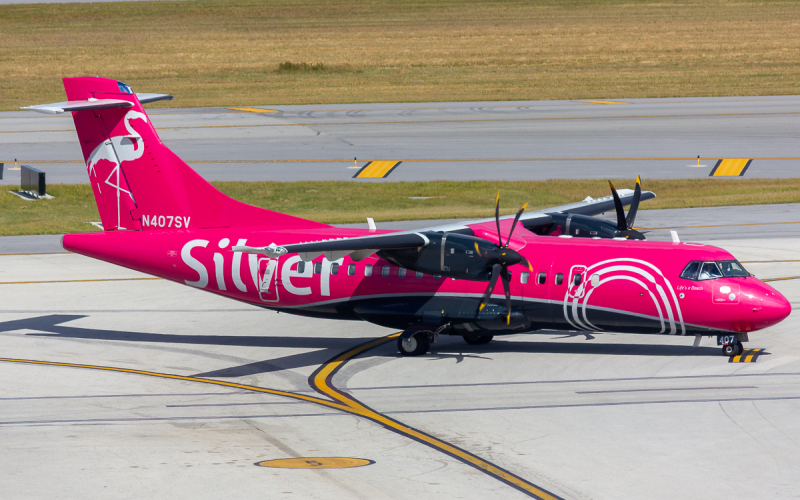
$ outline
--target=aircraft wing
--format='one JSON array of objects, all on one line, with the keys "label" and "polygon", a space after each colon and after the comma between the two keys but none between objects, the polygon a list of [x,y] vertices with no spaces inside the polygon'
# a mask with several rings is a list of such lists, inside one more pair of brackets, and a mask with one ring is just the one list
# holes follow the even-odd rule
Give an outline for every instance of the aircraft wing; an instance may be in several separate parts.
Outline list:
[{"label": "aircraft wing", "polygon": [[[547,214],[554,213],[577,214],[591,216],[616,210],[612,194],[601,198],[593,198],[589,197],[579,202],[564,205],[525,213],[520,217],[520,222],[526,229],[531,230],[543,225],[552,223],[552,218]],[[427,227],[418,231],[457,232],[471,234],[470,226],[490,223],[495,225],[495,218],[480,219],[445,225]],[[619,189],[618,194],[624,206],[629,206],[633,200],[634,190],[628,189]],[[656,197],[655,193],[648,191],[641,191],[641,201],[651,199]],[[508,215],[500,218],[500,220],[513,220],[514,215]]]},{"label": "aircraft wing", "polygon": [[[349,255],[352,260],[360,261],[380,251],[410,249],[416,248],[420,251],[434,240],[435,246],[445,233],[458,233],[462,235],[482,238],[481,227],[495,227],[496,222],[493,217],[456,224],[434,226],[415,231],[398,231],[359,237],[339,238],[283,245],[272,244],[265,247],[234,246],[232,251],[266,255],[275,258],[291,253],[296,253],[307,262],[323,255],[331,262]],[[613,196],[607,196],[602,198],[594,199],[588,197],[583,201],[539,211],[523,214],[519,222],[528,230],[553,222],[553,218],[547,214],[558,213],[592,215],[615,210]],[[634,191],[626,189],[618,191],[623,205],[630,205]],[[501,217],[501,225],[510,227],[509,222],[513,221],[514,215]],[[642,192],[641,199],[650,199],[655,197],[654,192]]]},{"label": "aircraft wing", "polygon": [[298,253],[304,261],[310,261],[321,255],[325,255],[328,260],[333,261],[348,255],[355,261],[363,260],[378,251],[383,250],[396,250],[410,248],[419,248],[427,246],[430,242],[429,238],[420,232],[411,232],[404,231],[398,232],[379,234],[361,237],[342,238],[284,245],[278,246],[274,244],[264,247],[233,246],[233,252],[239,252],[256,253],[275,258],[288,253]]}]

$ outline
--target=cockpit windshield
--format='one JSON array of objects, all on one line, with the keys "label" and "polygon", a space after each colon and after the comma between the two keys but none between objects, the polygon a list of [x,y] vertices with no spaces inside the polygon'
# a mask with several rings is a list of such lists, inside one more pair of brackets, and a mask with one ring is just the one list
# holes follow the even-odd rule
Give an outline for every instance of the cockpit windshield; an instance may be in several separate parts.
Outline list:
[{"label": "cockpit windshield", "polygon": [[726,277],[746,277],[751,276],[738,261],[732,260],[727,261],[693,261],[689,262],[680,275],[681,278],[697,281],[714,279]]}]

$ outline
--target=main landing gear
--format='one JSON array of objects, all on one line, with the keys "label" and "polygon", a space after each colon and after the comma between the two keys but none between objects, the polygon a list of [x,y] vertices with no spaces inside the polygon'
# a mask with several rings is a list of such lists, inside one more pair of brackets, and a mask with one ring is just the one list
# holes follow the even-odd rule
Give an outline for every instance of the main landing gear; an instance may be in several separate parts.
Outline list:
[{"label": "main landing gear", "polygon": [[404,334],[398,338],[398,349],[403,356],[419,356],[424,354],[429,350],[430,346],[435,340],[435,333],[428,331],[417,331],[415,332],[404,332]]},{"label": "main landing gear", "polygon": [[479,345],[486,344],[492,341],[493,337],[492,335],[464,335],[463,338],[465,342],[471,345]]},{"label": "main landing gear", "polygon": [[727,344],[723,345],[722,350],[722,354],[727,357],[733,356],[737,356],[742,354],[744,350],[743,344],[737,341],[737,342]]}]

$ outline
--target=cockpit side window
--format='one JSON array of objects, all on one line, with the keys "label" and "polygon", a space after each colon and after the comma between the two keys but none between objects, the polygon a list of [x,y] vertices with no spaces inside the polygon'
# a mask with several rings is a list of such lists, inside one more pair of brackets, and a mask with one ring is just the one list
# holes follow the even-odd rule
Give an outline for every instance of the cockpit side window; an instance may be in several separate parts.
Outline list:
[{"label": "cockpit side window", "polygon": [[700,268],[701,262],[697,261],[692,261],[685,267],[680,276],[681,278],[686,279],[693,280],[697,280],[698,273]]}]

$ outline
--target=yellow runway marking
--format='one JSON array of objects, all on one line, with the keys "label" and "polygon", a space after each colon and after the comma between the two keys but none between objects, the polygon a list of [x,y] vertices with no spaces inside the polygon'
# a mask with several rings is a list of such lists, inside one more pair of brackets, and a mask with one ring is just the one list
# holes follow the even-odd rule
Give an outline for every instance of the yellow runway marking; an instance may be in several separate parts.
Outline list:
[{"label": "yellow runway marking", "polygon": [[753,160],[751,159],[720,159],[716,164],[708,176],[725,177],[743,176]]},{"label": "yellow runway marking", "polygon": [[773,222],[753,223],[737,224],[715,225],[707,225],[685,226],[673,226],[669,227],[649,228],[637,228],[640,230],[648,230],[671,229],[705,228],[729,227],[750,226],[773,225],[800,224],[800,221],[791,221],[787,222]]},{"label": "yellow runway marking", "polygon": [[613,101],[609,101],[589,100],[584,100],[579,102],[601,104],[611,104],[609,105],[618,104],[632,104],[627,102]]},{"label": "yellow runway marking", "polygon": [[398,166],[403,162],[401,161],[370,161],[363,166],[352,178],[385,178]]},{"label": "yellow runway marking", "polygon": [[359,467],[374,464],[374,461],[365,459],[336,457],[309,457],[307,458],[300,458],[280,459],[270,460],[259,462],[256,465],[264,467],[277,468],[300,469],[335,469]]},{"label": "yellow runway marking", "polygon": [[[582,117],[545,117],[523,118],[467,119],[434,120],[378,121],[326,122],[293,123],[228,125],[179,126],[171,127],[159,127],[159,130],[217,129],[232,128],[286,127],[352,126],[359,125],[426,124],[451,123],[519,122],[597,120],[607,120],[653,118],[717,117],[740,116],[765,116],[798,115],[800,112],[779,112],[775,113],[761,112],[754,113],[723,113],[699,114],[634,115]],[[0,131],[0,134],[27,133],[70,132],[75,132],[74,128],[66,130],[36,130],[14,131]]]},{"label": "yellow runway marking", "polygon": [[794,276],[790,277],[775,278],[765,279],[760,280],[764,282],[780,281],[789,280],[800,279],[800,276]]},{"label": "yellow runway marking", "polygon": [[729,362],[734,363],[747,363],[756,362],[757,357],[765,350],[762,348],[755,349],[745,349],[741,355],[735,356],[730,356]]},{"label": "yellow runway marking", "polygon": [[[233,110],[250,112],[259,113],[278,113],[282,112],[278,110],[265,109],[257,108],[246,107],[242,108],[227,108]],[[154,115],[157,116],[159,115]]]},{"label": "yellow runway marking", "polygon": [[37,284],[60,283],[72,283],[95,282],[127,281],[161,280],[163,278],[151,277],[144,277],[142,278],[120,278],[98,279],[61,280],[33,281],[22,281],[0,282],[0,285],[27,284]]},{"label": "yellow runway marking", "polygon": [[[383,111],[435,110],[464,109],[471,109],[475,106],[450,106],[448,107],[415,107],[393,108],[354,108],[309,110],[289,111],[281,111],[285,113],[307,113],[354,112]],[[800,100],[795,98],[785,99],[776,98],[778,99],[747,99],[725,100],[710,100],[655,102],[647,102],[647,104],[658,104],[662,105],[683,104],[728,103],[786,101],[793,101]],[[573,103],[553,104],[549,103],[545,104],[528,104],[510,105],[488,106],[490,108],[528,108],[543,107],[547,108],[577,106],[581,104],[574,102]],[[194,112],[154,113],[153,116],[197,115],[220,114],[220,111],[209,111],[207,112]],[[7,119],[35,119],[72,118],[68,115],[56,115],[52,116],[26,116],[0,117],[0,120]]]},{"label": "yellow runway marking", "polygon": [[135,374],[168,379],[202,383],[275,395],[317,404],[363,417],[380,424],[386,428],[446,454],[495,478],[534,498],[545,500],[561,500],[559,497],[475,455],[401,423],[377,412],[364,405],[348,394],[332,386],[332,379],[336,372],[350,360],[366,351],[396,339],[402,334],[400,332],[365,343],[349,350],[324,364],[309,377],[309,385],[320,393],[330,397],[333,401],[313,396],[218,380],[106,366],[9,358],[0,358],[0,362],[10,362],[37,365],[56,366],[100,370],[114,372]]}]

